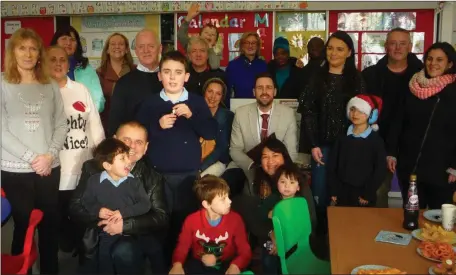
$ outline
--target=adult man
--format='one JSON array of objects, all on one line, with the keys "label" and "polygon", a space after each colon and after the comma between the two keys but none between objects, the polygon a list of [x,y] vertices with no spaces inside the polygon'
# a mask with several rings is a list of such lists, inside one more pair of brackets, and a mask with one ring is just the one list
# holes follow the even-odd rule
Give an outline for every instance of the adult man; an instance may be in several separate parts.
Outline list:
[{"label": "adult man", "polygon": [[[385,141],[389,131],[389,127],[394,118],[395,109],[400,111],[404,95],[409,91],[408,85],[411,78],[415,73],[421,70],[423,66],[421,61],[411,52],[412,46],[410,35],[407,30],[400,28],[396,28],[387,33],[387,39],[384,46],[387,54],[375,65],[370,66],[362,72],[367,88],[367,92],[381,97],[383,101],[383,108],[378,122],[379,126],[379,133]],[[377,190],[377,207],[388,207],[388,193],[391,188],[392,173],[387,172],[387,176],[381,187]]]},{"label": "adult man", "polygon": [[204,84],[208,79],[216,77],[221,79],[226,83],[225,76],[225,72],[219,68],[215,69],[211,69],[208,64],[208,52],[209,46],[207,42],[202,37],[197,36],[190,38],[188,44],[187,51],[190,62],[189,70],[190,76],[189,80],[186,82],[185,87],[188,91],[202,95],[202,89]]},{"label": "adult man", "polygon": [[[81,262],[86,269],[96,263],[95,252],[97,248],[98,237],[97,232],[102,226],[104,231],[112,235],[120,234],[124,235],[113,249],[112,255],[117,274],[141,274],[142,260],[144,254],[148,257],[151,263],[153,274],[167,273],[164,262],[162,249],[162,245],[159,240],[164,235],[164,231],[168,226],[168,216],[164,196],[164,178],[146,164],[146,158],[143,158],[148,146],[147,132],[141,124],[133,121],[122,124],[117,131],[114,137],[124,142],[131,148],[130,157],[133,167],[130,173],[141,180],[152,204],[150,211],[144,215],[128,218],[115,223],[104,220],[98,222],[98,217],[93,217],[83,206],[81,200],[86,187],[88,178],[92,175],[101,172],[102,168],[97,166],[94,159],[86,161],[83,166],[80,180],[70,204],[70,211],[71,217],[79,227],[84,228],[83,248],[80,252]],[[135,235],[140,235],[144,237],[141,242],[136,241]]]},{"label": "adult man", "polygon": [[[269,73],[261,73],[256,78],[253,93],[256,99],[255,103],[250,104],[240,107],[236,110],[232,128],[230,147],[230,155],[233,160],[228,166],[226,171],[222,176],[229,184],[234,196],[238,194],[242,191],[246,176],[250,183],[254,182],[252,173],[254,166],[254,161],[246,154],[268,136],[275,133],[276,137],[285,144],[289,153],[294,161],[297,155],[297,125],[295,111],[288,107],[280,104],[275,104],[273,101],[277,91],[274,81]],[[253,193],[251,184],[246,189],[247,193]]]},{"label": "adult man", "polygon": [[131,71],[120,78],[116,84],[114,90],[111,100],[111,106],[108,124],[108,136],[113,135],[121,123],[133,120],[140,104],[150,95],[161,91],[163,87],[157,76],[159,61],[159,56],[162,51],[162,47],[155,32],[145,29],[137,33],[135,40],[135,52],[138,57],[139,61],[137,68]]}]

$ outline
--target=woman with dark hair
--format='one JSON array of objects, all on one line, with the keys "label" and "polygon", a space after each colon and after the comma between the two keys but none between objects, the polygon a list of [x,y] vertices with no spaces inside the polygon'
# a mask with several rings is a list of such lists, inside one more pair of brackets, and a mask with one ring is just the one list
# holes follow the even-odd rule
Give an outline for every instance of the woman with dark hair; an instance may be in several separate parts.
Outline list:
[{"label": "woman with dark hair", "polygon": [[104,108],[105,100],[98,76],[95,70],[90,66],[88,58],[83,56],[83,46],[79,34],[71,25],[60,29],[55,33],[51,41],[51,46],[57,45],[65,49],[66,52],[69,57],[70,67],[67,75],[72,80],[80,83],[87,87],[91,95],[93,101],[99,112],[103,112]]},{"label": "woman with dark hair", "polygon": [[411,92],[406,95],[401,109],[397,110],[397,116],[393,123],[387,143],[388,159],[388,168],[394,173],[396,169],[396,157],[397,159],[397,173],[404,203],[407,203],[407,195],[410,175],[417,174],[417,185],[420,208],[440,209],[442,204],[451,203],[456,181],[456,125],[455,121],[456,115],[456,50],[447,42],[437,42],[430,47],[424,55],[425,68],[414,75],[410,81],[409,86]]},{"label": "woman with dark hair", "polygon": [[356,95],[364,92],[364,82],[360,73],[355,67],[354,46],[351,38],[346,32],[338,31],[331,35],[325,45],[323,56],[324,62],[300,96],[298,112],[302,114],[301,125],[305,134],[300,139],[300,145],[307,143],[311,148],[312,158],[311,162],[312,168],[312,181],[311,185],[323,231],[326,231],[325,220],[325,212],[329,202],[329,197],[326,189],[326,166],[331,148],[339,136],[345,134],[350,124],[346,115],[346,105],[350,99]]},{"label": "woman with dark hair", "polygon": [[227,165],[230,161],[229,148],[232,125],[234,117],[234,113],[232,112],[224,106],[223,101],[227,92],[227,87],[221,78],[211,78],[204,83],[203,90],[203,96],[214,118],[217,120],[218,128],[217,136],[215,140],[215,147],[213,151],[203,159],[200,169],[201,173],[201,177],[207,174],[211,174],[217,176],[221,176],[225,170]]}]

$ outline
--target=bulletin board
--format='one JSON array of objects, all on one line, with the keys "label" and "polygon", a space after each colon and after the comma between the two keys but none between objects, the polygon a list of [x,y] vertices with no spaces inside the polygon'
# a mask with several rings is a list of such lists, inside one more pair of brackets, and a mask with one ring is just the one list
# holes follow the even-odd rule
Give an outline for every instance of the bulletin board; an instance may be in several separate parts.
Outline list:
[{"label": "bulletin board", "polygon": [[[273,30],[273,12],[232,12],[220,13],[210,12],[208,13],[202,13],[191,21],[189,27],[189,36],[198,35],[203,26],[208,22],[212,22],[218,28],[219,34],[219,39],[216,46],[218,50],[222,52],[221,66],[226,67],[229,61],[239,56],[239,40],[244,32],[253,31],[259,33],[261,40],[261,57],[267,61],[271,60],[272,56]],[[184,19],[185,21],[186,13],[178,13],[176,25],[179,29]],[[178,49],[185,54],[185,51],[178,41]]]},{"label": "bulletin board", "polygon": [[101,60],[101,54],[107,38],[113,33],[117,32],[121,33],[127,37],[130,43],[129,47],[135,63],[137,63],[137,58],[134,51],[135,45],[135,36],[142,29],[147,28],[156,32],[160,39],[160,15],[106,15],[102,16],[89,16],[71,17],[71,25],[79,32],[85,56],[89,58],[89,62],[95,69],[99,67]]},{"label": "bulletin board", "polygon": [[20,28],[32,28],[40,35],[43,40],[45,46],[47,47],[50,43],[55,32],[54,25],[54,17],[26,17],[16,18],[12,17],[10,18],[1,18],[1,45],[2,67],[2,71],[4,70],[3,65],[4,56],[7,43],[12,34],[16,30]]}]

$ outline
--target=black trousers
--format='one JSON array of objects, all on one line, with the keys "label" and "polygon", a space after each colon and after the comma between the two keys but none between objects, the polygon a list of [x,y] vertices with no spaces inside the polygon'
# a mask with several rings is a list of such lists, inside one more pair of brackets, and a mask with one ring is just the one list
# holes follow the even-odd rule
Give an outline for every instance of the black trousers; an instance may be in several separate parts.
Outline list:
[{"label": "black trousers", "polygon": [[58,274],[58,241],[59,225],[58,196],[60,176],[60,166],[52,169],[51,175],[44,177],[39,176],[35,173],[16,173],[1,171],[2,186],[12,207],[12,215],[14,222],[14,229],[12,245],[12,254],[17,255],[22,254],[26,232],[28,227],[30,214],[33,209],[40,209],[44,214],[41,222],[38,226],[38,243],[40,258],[40,274]]},{"label": "black trousers", "polygon": [[207,275],[216,274],[225,274],[228,268],[229,268],[229,264],[227,263],[222,263],[219,269],[217,269],[213,267],[209,267],[204,265],[201,260],[198,260],[192,257],[188,257],[188,258],[183,267],[184,268],[185,274],[191,274],[189,275],[198,274],[209,274]]},{"label": "black trousers", "polygon": [[[453,204],[453,193],[456,191],[456,187],[454,183],[453,184],[446,182],[440,184],[424,182],[418,180],[417,185],[420,209],[441,209],[442,204]],[[408,198],[408,189],[410,185],[408,180],[399,179],[399,184],[401,189],[401,193],[404,206],[407,202]]]},{"label": "black trousers", "polygon": [[227,170],[220,176],[228,183],[228,184],[230,188],[230,198],[233,198],[241,194],[243,190],[246,179],[246,176],[244,172],[241,168],[232,168]]},{"label": "black trousers", "polygon": [[72,197],[74,193],[74,190],[65,190],[63,191],[59,191],[59,197],[58,204],[59,202],[60,220],[60,232],[59,245],[61,250],[65,252],[71,252],[75,248],[77,243],[81,238],[80,234],[77,229],[77,225],[70,219],[69,208],[69,204]]},{"label": "black trousers", "polygon": [[364,188],[356,187],[349,185],[344,185],[341,189],[340,187],[340,192],[337,197],[337,206],[366,207],[375,207],[376,203],[376,199],[369,201],[367,205],[361,205],[359,202],[359,197],[363,197]]}]

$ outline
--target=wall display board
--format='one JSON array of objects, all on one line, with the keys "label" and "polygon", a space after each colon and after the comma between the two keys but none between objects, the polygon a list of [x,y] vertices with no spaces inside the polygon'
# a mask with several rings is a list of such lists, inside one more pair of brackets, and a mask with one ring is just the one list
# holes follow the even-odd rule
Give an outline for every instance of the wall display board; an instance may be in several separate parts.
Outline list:
[{"label": "wall display board", "polygon": [[[211,12],[209,13],[202,13],[192,20],[189,25],[189,36],[198,35],[200,31],[207,22],[210,22],[218,28],[219,34],[219,38],[216,47],[222,54],[221,66],[226,67],[229,61],[234,59],[239,55],[240,43],[240,38],[244,32],[252,31],[258,33],[261,39],[261,56],[268,62],[272,57],[273,29],[273,13],[269,12],[233,12],[215,13]],[[177,13],[177,29],[179,29],[187,13]],[[177,41],[179,50],[185,53],[185,49]]]},{"label": "wall display board", "polygon": [[307,44],[310,39],[314,37],[319,37],[326,41],[326,12],[277,12],[275,20],[275,38],[284,37],[290,42],[290,56],[302,59],[304,64],[308,64]]},{"label": "wall display board", "polygon": [[[22,28],[31,28],[35,30],[41,37],[45,46],[49,45],[55,32],[54,27],[54,17],[19,17],[17,18],[1,18],[1,40],[2,72],[3,70],[3,63],[5,50],[9,40],[11,36],[17,29]],[[3,8],[4,3],[2,3]]]},{"label": "wall display board", "polygon": [[89,58],[91,64],[96,70],[101,62],[101,54],[107,39],[112,33],[117,32],[121,33],[129,39],[129,48],[135,62],[137,64],[137,58],[134,51],[135,45],[135,37],[138,31],[139,31],[146,27],[152,29],[158,34],[160,33],[160,15],[108,15],[104,16],[94,16],[72,17],[71,19],[72,25],[80,34],[83,49],[85,56]]}]

